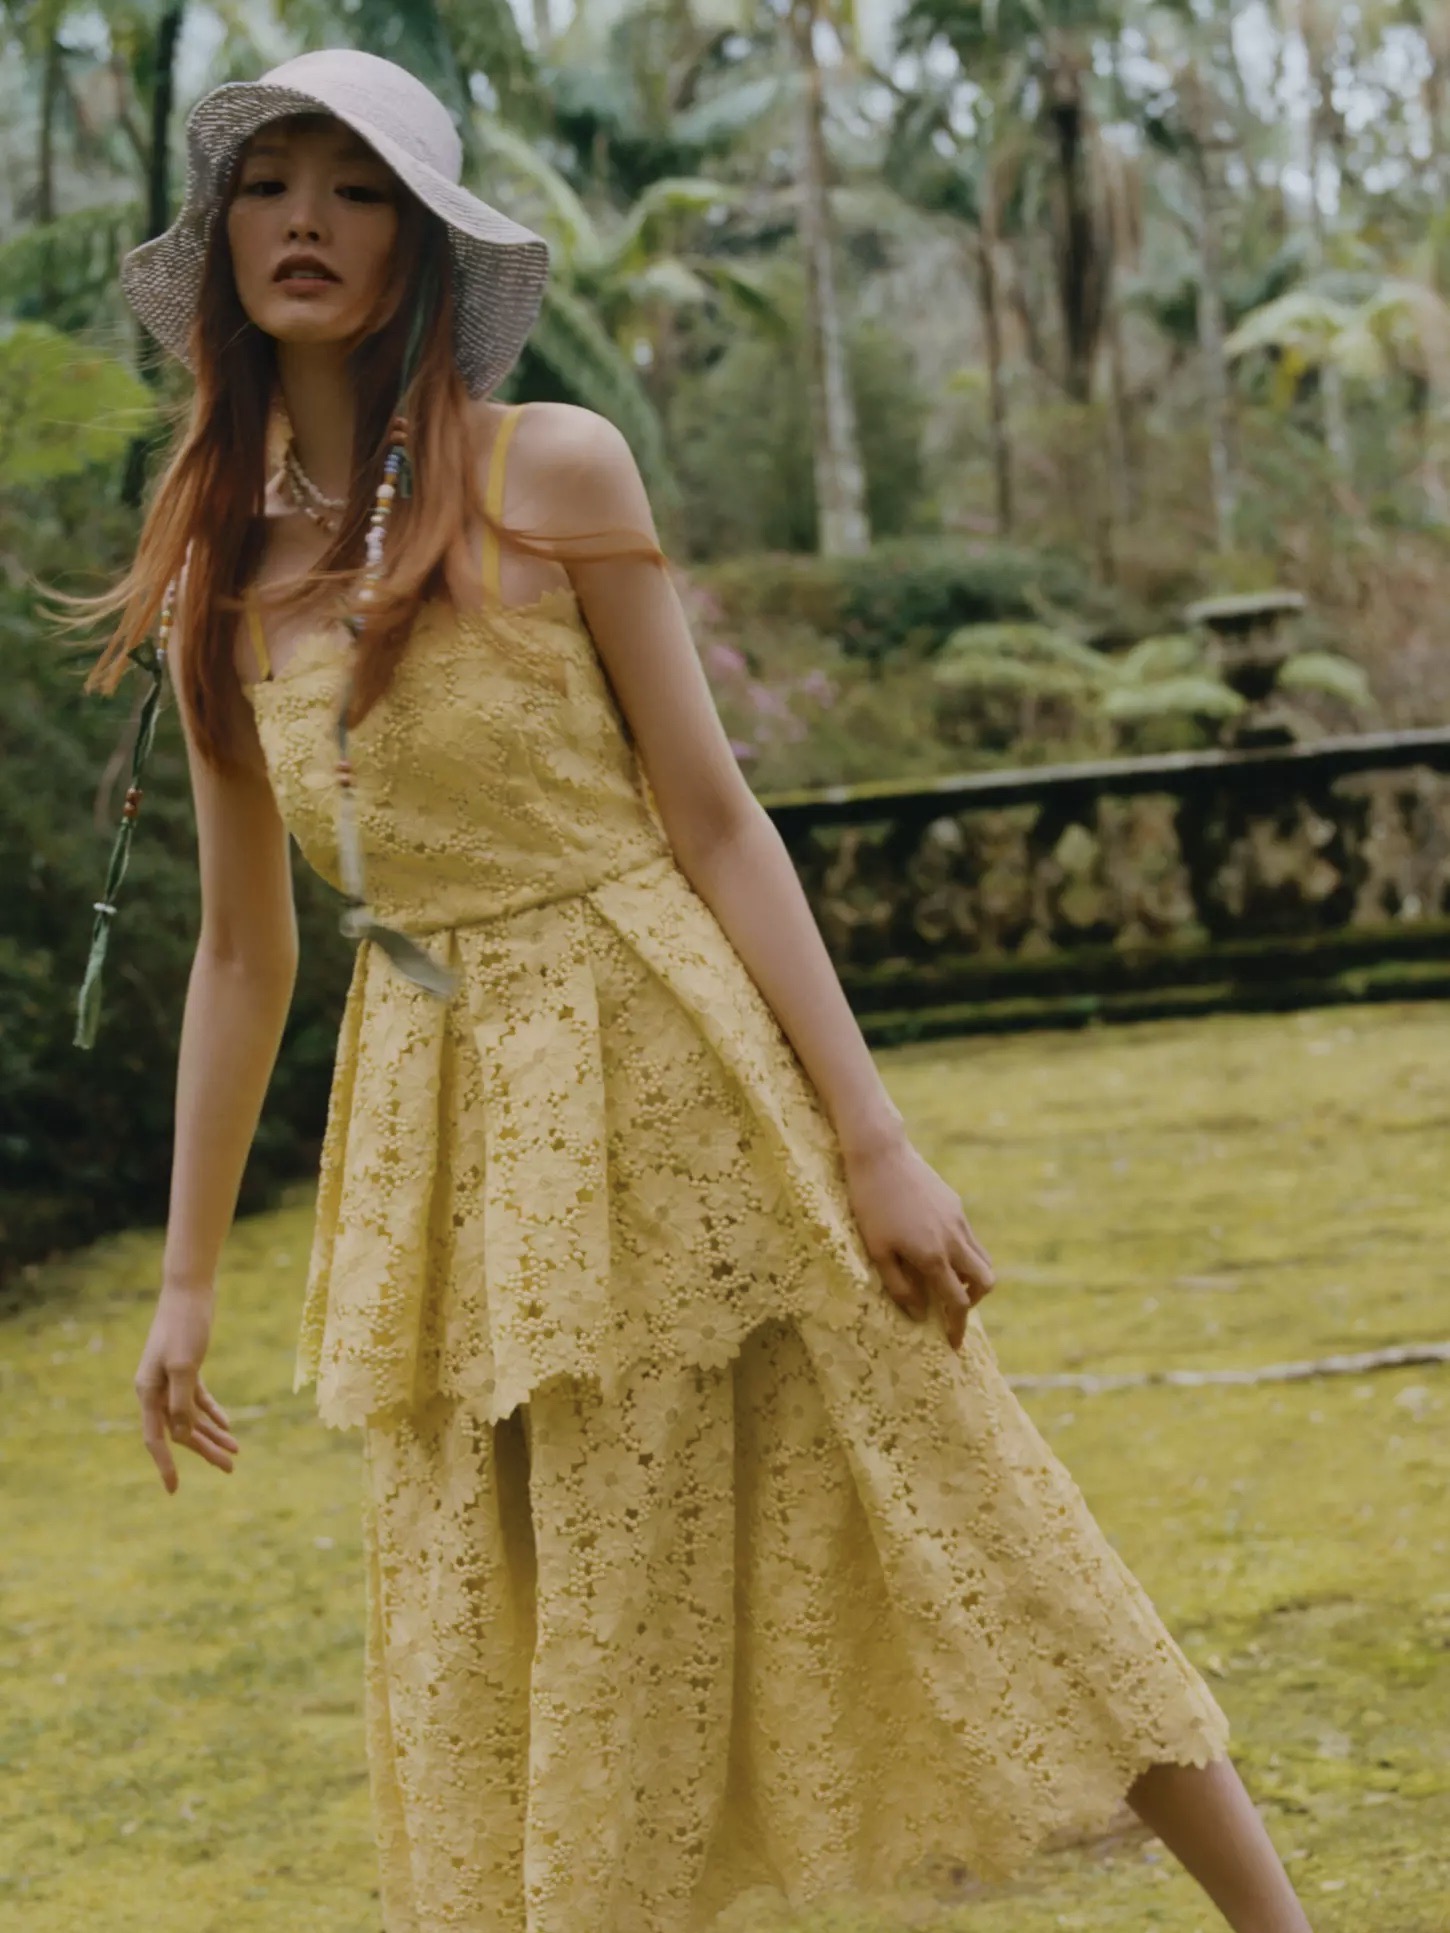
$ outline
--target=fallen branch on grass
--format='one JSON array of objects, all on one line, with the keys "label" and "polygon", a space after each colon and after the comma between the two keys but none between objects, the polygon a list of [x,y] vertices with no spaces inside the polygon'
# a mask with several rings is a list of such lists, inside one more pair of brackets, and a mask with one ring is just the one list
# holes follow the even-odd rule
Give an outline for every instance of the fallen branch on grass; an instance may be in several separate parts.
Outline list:
[{"label": "fallen branch on grass", "polygon": [[1109,1375],[1077,1374],[1012,1375],[1006,1379],[1014,1389],[1042,1390],[1065,1389],[1088,1393],[1160,1385],[1195,1387],[1211,1385],[1256,1385],[1362,1373],[1384,1369],[1450,1362],[1450,1341],[1401,1345],[1355,1354],[1262,1366],[1258,1368],[1205,1370],[1167,1369]]}]

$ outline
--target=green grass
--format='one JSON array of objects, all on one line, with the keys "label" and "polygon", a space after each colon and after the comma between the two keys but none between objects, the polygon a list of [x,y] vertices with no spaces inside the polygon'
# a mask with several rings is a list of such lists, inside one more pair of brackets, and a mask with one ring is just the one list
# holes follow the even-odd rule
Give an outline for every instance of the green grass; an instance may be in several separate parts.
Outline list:
[{"label": "green grass", "polygon": [[[357,1439],[323,1430],[288,1385],[311,1211],[305,1188],[278,1212],[240,1223],[229,1242],[208,1374],[244,1445],[230,1478],[180,1451],[181,1491],[167,1498],[140,1442],[130,1385],[154,1298],[159,1233],[113,1239],[46,1271],[43,1301],[0,1328],[5,1551],[0,1609],[0,1930],[23,1933],[378,1933],[360,1708],[362,1603]],[[882,1053],[880,1066],[924,1153],[958,1188],[1000,1271],[985,1321],[1009,1372],[1255,1364],[1449,1335],[1450,1008],[1429,1003],[926,1044]],[[1432,1368],[1262,1387],[1030,1393],[1024,1399],[1234,1722],[1236,1758],[1321,1933],[1444,1933],[1450,1881],[1450,1370]],[[730,1933],[1138,1933],[1208,1933],[1218,1924],[1196,1889],[1136,1827],[1094,1848],[1045,1855],[1017,1885],[983,1893],[943,1878],[935,1897],[833,1904],[791,1917],[741,1902]]]}]

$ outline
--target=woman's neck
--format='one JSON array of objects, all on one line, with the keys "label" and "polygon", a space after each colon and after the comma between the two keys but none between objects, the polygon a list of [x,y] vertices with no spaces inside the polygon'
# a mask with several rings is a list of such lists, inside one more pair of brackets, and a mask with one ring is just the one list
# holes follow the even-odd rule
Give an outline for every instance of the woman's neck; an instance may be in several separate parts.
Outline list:
[{"label": "woman's neck", "polygon": [[355,406],[353,387],[346,365],[345,354],[337,344],[313,344],[278,341],[277,362],[279,381],[300,462],[308,476],[327,496],[346,497],[351,483]]}]

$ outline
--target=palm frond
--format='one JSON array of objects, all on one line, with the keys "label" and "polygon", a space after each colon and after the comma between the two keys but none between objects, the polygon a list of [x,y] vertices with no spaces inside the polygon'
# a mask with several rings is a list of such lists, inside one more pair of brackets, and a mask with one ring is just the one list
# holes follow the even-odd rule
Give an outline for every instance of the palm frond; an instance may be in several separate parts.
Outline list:
[{"label": "palm frond", "polygon": [[[506,201],[508,212],[545,235],[560,266],[569,272],[594,271],[602,259],[602,242],[593,219],[563,174],[546,160],[529,139],[499,118],[479,112],[473,119],[481,152],[496,166],[491,170],[487,196],[494,201]],[[514,192],[500,197],[500,185],[511,186]],[[501,185],[498,167],[505,171]]]},{"label": "palm frond", "polygon": [[725,211],[746,199],[742,190],[702,177],[670,177],[650,182],[629,210],[620,226],[602,240],[596,262],[601,275],[637,272],[643,264],[676,241],[682,229],[715,210]]},{"label": "palm frond", "polygon": [[1137,641],[1116,663],[1117,680],[1125,685],[1137,686],[1190,672],[1201,665],[1204,645],[1190,633],[1173,633],[1153,636]]},{"label": "palm frond", "polygon": [[559,387],[575,401],[609,418],[627,438],[648,488],[672,494],[675,486],[667,457],[662,424],[630,361],[601,325],[587,304],[561,283],[552,279],[546,286],[538,320],[529,339],[528,349],[548,368]]},{"label": "palm frond", "polygon": [[724,146],[772,116],[790,110],[798,98],[803,78],[795,69],[741,81],[703,98],[675,116],[670,129],[674,141],[684,147],[705,150]]},{"label": "palm frond", "polygon": [[1182,716],[1225,719],[1236,716],[1246,709],[1246,700],[1222,682],[1206,674],[1194,676],[1171,677],[1140,685],[1116,684],[1104,697],[1102,707],[1104,715],[1113,722],[1125,722],[1159,717]]},{"label": "palm frond", "polygon": [[1367,674],[1358,663],[1334,653],[1319,651],[1307,651],[1296,654],[1282,669],[1278,681],[1281,688],[1304,692],[1317,692],[1340,700],[1357,709],[1372,710],[1375,702]]},{"label": "palm frond", "polygon": [[793,327],[790,317],[775,296],[753,269],[731,259],[703,256],[686,257],[690,267],[702,279],[712,284],[716,291],[750,323],[770,336],[782,340],[790,339]]}]

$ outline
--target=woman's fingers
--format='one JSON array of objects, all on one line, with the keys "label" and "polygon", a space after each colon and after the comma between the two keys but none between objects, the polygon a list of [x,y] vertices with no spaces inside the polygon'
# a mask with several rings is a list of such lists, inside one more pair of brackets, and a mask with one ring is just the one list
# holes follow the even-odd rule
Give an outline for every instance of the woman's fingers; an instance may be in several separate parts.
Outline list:
[{"label": "woman's fingers", "polygon": [[236,1439],[207,1418],[200,1418],[183,1440],[189,1449],[228,1474],[233,1468],[232,1457],[239,1452],[240,1447]]},{"label": "woman's fingers", "polygon": [[995,1284],[995,1274],[989,1259],[968,1232],[957,1236],[949,1245],[950,1259],[953,1267],[966,1284],[966,1290],[973,1305],[991,1291]]},{"label": "woman's fingers", "polygon": [[177,1489],[179,1480],[166,1434],[164,1396],[159,1388],[143,1388],[138,1391],[142,1412],[142,1432],[144,1445],[155,1463],[165,1488],[172,1494]]},{"label": "woman's fingers", "polygon": [[880,1259],[877,1266],[887,1292],[895,1303],[916,1321],[924,1320],[929,1313],[930,1301],[926,1289],[897,1255],[889,1254]]},{"label": "woman's fingers", "polygon": [[953,1350],[960,1350],[964,1340],[971,1302],[967,1290],[948,1257],[943,1254],[930,1265],[928,1273],[941,1310],[948,1340]]},{"label": "woman's fingers", "polygon": [[167,1406],[168,1424],[174,1438],[185,1441],[195,1424],[198,1406],[196,1401],[198,1372],[191,1364],[181,1363],[169,1369]]},{"label": "woman's fingers", "polygon": [[227,1425],[226,1412],[197,1381],[190,1428],[179,1416],[174,1428],[170,1421],[171,1410],[165,1386],[137,1389],[142,1411],[142,1432],[144,1445],[155,1463],[165,1488],[173,1494],[180,1484],[169,1438],[187,1447],[204,1460],[228,1474],[234,1468],[232,1460],[240,1451],[240,1444]]},{"label": "woman's fingers", "polygon": [[225,1410],[210,1393],[198,1376],[196,1388],[198,1403],[219,1423],[225,1428],[229,1426],[229,1419]]}]

